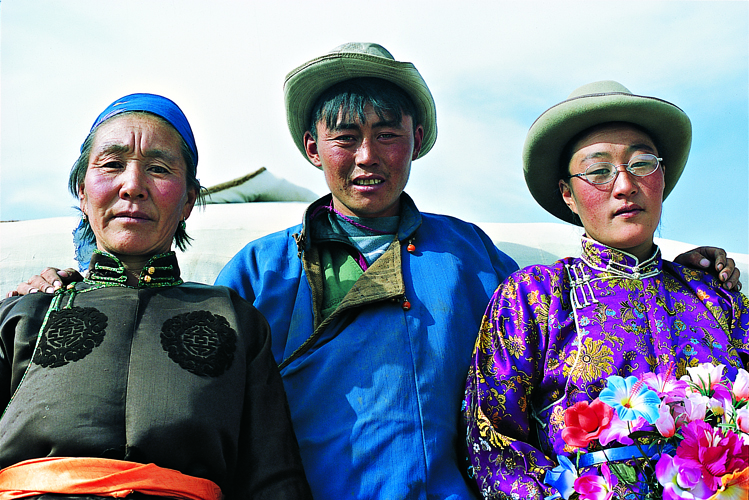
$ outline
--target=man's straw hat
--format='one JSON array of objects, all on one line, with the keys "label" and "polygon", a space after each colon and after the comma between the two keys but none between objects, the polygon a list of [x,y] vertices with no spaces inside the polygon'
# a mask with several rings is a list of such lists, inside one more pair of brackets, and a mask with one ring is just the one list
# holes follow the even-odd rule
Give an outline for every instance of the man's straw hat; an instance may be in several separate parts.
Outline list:
[{"label": "man's straw hat", "polygon": [[286,77],[284,85],[285,102],[288,126],[295,144],[306,159],[303,137],[309,126],[312,108],[321,94],[332,85],[352,78],[367,77],[381,78],[398,86],[408,94],[419,112],[424,132],[424,136],[418,157],[423,157],[432,147],[437,137],[436,110],[433,98],[423,78],[412,63],[396,61],[388,51],[380,45],[372,43],[347,43],[334,49],[329,53],[311,60],[290,72]]}]

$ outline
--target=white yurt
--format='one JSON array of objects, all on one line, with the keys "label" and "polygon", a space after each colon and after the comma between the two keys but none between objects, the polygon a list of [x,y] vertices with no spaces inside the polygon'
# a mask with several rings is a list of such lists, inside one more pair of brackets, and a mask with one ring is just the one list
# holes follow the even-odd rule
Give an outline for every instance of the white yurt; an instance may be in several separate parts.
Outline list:
[{"label": "white yurt", "polygon": [[[306,205],[318,198],[318,194],[273,175],[264,167],[245,176],[208,188],[206,207],[195,209],[188,221],[187,231],[193,238],[192,244],[185,253],[177,252],[184,280],[212,284],[224,264],[247,243],[270,233],[281,230],[301,222]],[[2,296],[47,267],[76,268],[72,233],[78,223],[77,217],[57,217],[44,219],[0,223],[0,292]],[[533,264],[549,264],[562,257],[579,255],[581,228],[563,223],[488,223],[476,222],[492,239],[499,249],[511,256],[522,267]],[[681,252],[694,248],[694,244],[655,238],[665,258],[672,259]],[[730,254],[742,271],[741,280],[744,291],[749,289],[749,254]]]}]

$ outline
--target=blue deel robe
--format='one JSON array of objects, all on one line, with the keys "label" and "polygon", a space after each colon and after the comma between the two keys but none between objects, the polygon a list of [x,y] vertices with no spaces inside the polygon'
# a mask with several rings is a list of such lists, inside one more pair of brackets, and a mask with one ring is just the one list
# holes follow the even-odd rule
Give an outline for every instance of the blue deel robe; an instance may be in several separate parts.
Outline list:
[{"label": "blue deel robe", "polygon": [[[369,279],[367,287],[352,289],[335,312],[315,331],[313,291],[302,261],[315,254],[307,229],[302,224],[248,243],[223,269],[215,283],[233,288],[261,311],[271,325],[273,354],[280,365],[304,466],[315,499],[460,499],[479,498],[464,476],[467,467],[460,414],[464,384],[476,335],[486,304],[499,284],[518,267],[515,262],[497,249],[488,236],[476,226],[448,216],[420,213],[405,193],[402,197],[399,233],[390,248],[358,280]],[[306,225],[313,208],[330,201],[330,194],[307,208]],[[416,248],[411,253],[406,248],[410,241]]]}]

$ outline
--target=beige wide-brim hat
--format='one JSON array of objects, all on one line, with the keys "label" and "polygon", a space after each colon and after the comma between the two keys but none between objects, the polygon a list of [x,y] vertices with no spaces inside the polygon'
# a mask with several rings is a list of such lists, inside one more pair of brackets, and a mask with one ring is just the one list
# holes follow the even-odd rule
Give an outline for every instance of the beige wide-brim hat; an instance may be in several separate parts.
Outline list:
[{"label": "beige wide-brim hat", "polygon": [[571,93],[567,99],[545,111],[532,125],[527,135],[523,150],[523,166],[526,183],[533,197],[546,210],[558,218],[577,225],[582,225],[564,202],[558,187],[563,152],[568,143],[580,133],[593,126],[613,122],[626,122],[634,124],[647,131],[654,143],[663,162],[665,174],[664,200],[676,184],[686,164],[691,144],[691,123],[687,115],[678,107],[671,103],[653,97],[634,95],[625,87],[616,81],[599,81],[582,86]]},{"label": "beige wide-brim hat", "polygon": [[284,85],[284,94],[288,126],[294,142],[304,157],[308,159],[305,150],[303,138],[309,126],[312,108],[321,94],[332,85],[349,79],[363,77],[376,77],[390,82],[402,88],[411,98],[421,117],[424,135],[418,158],[424,156],[433,146],[437,137],[436,108],[432,95],[425,81],[412,63],[396,61],[390,53],[382,46],[374,43],[346,43],[334,49],[327,54],[311,60],[291,71],[286,77]]}]

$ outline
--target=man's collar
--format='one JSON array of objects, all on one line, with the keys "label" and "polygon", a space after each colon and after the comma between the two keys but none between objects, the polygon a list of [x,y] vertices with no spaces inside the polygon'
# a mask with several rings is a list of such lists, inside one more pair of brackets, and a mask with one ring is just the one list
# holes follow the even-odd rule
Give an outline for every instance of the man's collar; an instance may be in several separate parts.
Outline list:
[{"label": "man's collar", "polygon": [[[312,203],[305,211],[303,233],[309,235],[305,242],[305,246],[309,245],[311,240],[320,241],[340,241],[348,244],[348,236],[338,234],[331,228],[327,218],[322,215],[330,213],[325,207],[331,206],[333,195],[329,193]],[[400,198],[400,221],[398,231],[398,239],[402,241],[408,239],[418,228],[421,224],[422,218],[420,213],[412,199],[407,193],[403,192]]]}]

